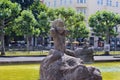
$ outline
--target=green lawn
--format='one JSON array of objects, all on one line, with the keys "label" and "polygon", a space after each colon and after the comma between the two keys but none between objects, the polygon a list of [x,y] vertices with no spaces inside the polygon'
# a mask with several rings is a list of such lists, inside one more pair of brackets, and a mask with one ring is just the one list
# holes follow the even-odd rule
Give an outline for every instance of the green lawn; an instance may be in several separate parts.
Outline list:
[{"label": "green lawn", "polygon": [[26,65],[4,65],[0,66],[0,80],[38,80],[39,78],[39,64],[28,64]]},{"label": "green lawn", "polygon": [[[4,56],[30,56],[43,55],[48,55],[48,51],[29,51],[31,52],[25,51],[6,51],[6,55]],[[113,55],[119,54],[120,56],[120,51],[111,51],[110,54]],[[100,52],[95,52],[94,55],[100,55],[105,53],[102,51],[98,51]]]},{"label": "green lawn", "polygon": [[6,55],[4,56],[32,56],[43,55],[47,55],[48,53],[48,51],[28,51],[30,52],[26,51],[6,51]]},{"label": "green lawn", "polygon": [[100,69],[101,72],[103,77],[103,80],[120,80],[120,62],[99,62],[101,63],[89,64],[96,67],[99,69]]},{"label": "green lawn", "polygon": [[[22,64],[14,65],[10,64],[12,65],[0,65],[0,80],[38,80],[39,78],[39,70],[40,64]],[[91,64],[87,64],[87,66],[91,65],[96,67],[100,69],[102,73],[103,79],[104,80],[120,80],[120,62],[104,62],[102,63],[97,63]]]},{"label": "green lawn", "polygon": [[[120,51],[110,51],[111,56],[112,55],[117,55],[115,54],[120,55]],[[98,51],[93,54],[97,55],[101,55],[104,54],[104,51]]]}]

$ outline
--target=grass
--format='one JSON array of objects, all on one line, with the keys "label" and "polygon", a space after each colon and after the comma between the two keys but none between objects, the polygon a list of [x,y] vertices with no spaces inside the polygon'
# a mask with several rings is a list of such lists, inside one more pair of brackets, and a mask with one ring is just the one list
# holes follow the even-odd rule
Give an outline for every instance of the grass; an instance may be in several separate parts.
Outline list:
[{"label": "grass", "polygon": [[[113,55],[120,55],[120,51],[110,51],[110,54]],[[98,51],[93,54],[97,55],[101,55],[104,54],[104,51]]]},{"label": "grass", "polygon": [[30,52],[26,51],[7,51],[5,56],[34,56],[43,55],[47,55],[48,53],[48,51],[28,51]]},{"label": "grass", "polygon": [[39,64],[28,64],[26,65],[4,65],[0,66],[0,80],[38,80],[39,78]]},{"label": "grass", "polygon": [[120,74],[120,62],[101,62],[103,63],[99,62],[101,63],[89,64],[96,67],[99,69],[100,69],[101,73],[102,73],[103,80],[120,80],[120,76],[119,78]]},{"label": "grass", "polygon": [[[38,80],[39,78],[39,70],[40,64],[19,64],[17,65],[0,65],[0,80]],[[96,67],[99,68],[102,73],[103,79],[104,80],[120,80],[119,73],[120,75],[120,62],[105,62],[101,63],[87,64],[85,65],[90,66],[91,66],[91,65]]]},{"label": "grass", "polygon": [[[33,56],[44,55],[48,55],[48,51],[28,51],[30,52],[26,51],[6,51],[6,55],[4,56]],[[120,51],[110,51],[111,56],[112,55],[117,55],[115,54],[120,55]],[[104,54],[104,51],[98,51],[93,54],[98,55]]]}]

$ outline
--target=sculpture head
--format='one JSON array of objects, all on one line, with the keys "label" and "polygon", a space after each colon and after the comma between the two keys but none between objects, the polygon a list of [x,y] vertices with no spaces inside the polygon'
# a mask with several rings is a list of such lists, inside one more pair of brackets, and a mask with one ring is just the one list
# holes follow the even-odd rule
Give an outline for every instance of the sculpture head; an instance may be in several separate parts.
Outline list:
[{"label": "sculpture head", "polygon": [[64,32],[65,28],[64,22],[60,19],[57,19],[53,21],[52,24],[52,28],[56,28],[54,29],[59,32],[61,34]]}]

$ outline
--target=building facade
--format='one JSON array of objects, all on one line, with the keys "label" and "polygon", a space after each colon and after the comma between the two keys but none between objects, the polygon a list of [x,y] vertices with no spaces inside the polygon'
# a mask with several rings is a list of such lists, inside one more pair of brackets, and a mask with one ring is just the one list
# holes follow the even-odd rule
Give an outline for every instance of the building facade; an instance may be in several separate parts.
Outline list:
[{"label": "building facade", "polygon": [[81,12],[87,16],[85,17],[89,17],[92,13],[93,14],[97,11],[105,10],[112,11],[116,13],[120,13],[120,0],[44,0],[44,3],[49,7],[55,8],[62,7],[67,7],[65,8],[69,7],[74,8],[77,12]]},{"label": "building facade", "polygon": [[[75,9],[79,14],[79,12],[83,13],[86,17],[86,22],[89,23],[87,22],[89,17],[89,16],[97,12],[98,11],[104,10],[108,11],[112,11],[112,12],[120,14],[120,0],[44,0],[44,5],[45,3],[48,7],[55,8],[64,7],[68,8],[72,8]],[[97,47],[99,46],[99,42],[97,41],[102,41],[97,37],[95,37],[91,35],[90,41],[92,45],[95,45],[93,46]],[[119,28],[118,30],[120,30]]]}]

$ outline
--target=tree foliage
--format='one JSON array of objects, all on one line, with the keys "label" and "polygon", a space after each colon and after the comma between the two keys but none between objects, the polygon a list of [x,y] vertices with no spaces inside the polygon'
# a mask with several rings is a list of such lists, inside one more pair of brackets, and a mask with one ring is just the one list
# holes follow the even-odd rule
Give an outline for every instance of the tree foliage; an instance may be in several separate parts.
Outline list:
[{"label": "tree foliage", "polygon": [[12,2],[16,2],[20,4],[22,9],[27,9],[33,4],[34,0],[11,0]]},{"label": "tree foliage", "polygon": [[4,55],[5,54],[4,41],[4,36],[6,32],[6,30],[10,30],[7,28],[10,28],[10,26],[12,23],[13,20],[14,22],[15,17],[18,16],[19,13],[21,9],[19,5],[17,3],[13,3],[9,0],[0,0],[0,30],[1,34],[0,32],[1,36],[1,43],[2,47],[1,51],[1,55]]},{"label": "tree foliage", "polygon": [[34,1],[32,5],[31,4],[30,9],[34,15],[36,19],[38,19],[38,15],[42,12],[46,12],[47,10],[47,9],[46,5],[42,3],[39,1]]},{"label": "tree foliage", "polygon": [[89,21],[89,25],[92,29],[96,36],[100,36],[106,40],[106,43],[110,43],[109,42],[110,37],[115,36],[117,36],[117,33],[114,28],[115,27],[119,24],[120,20],[119,22],[120,18],[120,16],[119,15],[109,11],[99,11],[94,14],[90,16]]},{"label": "tree foliage", "polygon": [[31,11],[29,10],[24,10],[20,13],[22,14],[17,18],[16,17],[15,23],[16,21],[16,30],[18,31],[16,31],[18,35],[25,35],[23,34],[29,35],[33,35],[35,31],[35,28],[34,27],[37,23]]},{"label": "tree foliage", "polygon": [[39,16],[38,14],[38,21],[40,28],[41,34],[43,34],[43,36],[48,36],[48,34],[50,27],[49,25],[50,21],[49,23],[47,15],[45,12],[41,12]]},{"label": "tree foliage", "polygon": [[48,23],[47,9],[48,9],[45,4],[43,4],[38,0],[39,1],[34,1],[34,2],[30,7],[30,9],[35,17],[36,21],[37,19],[38,25],[36,25],[36,28],[39,28],[40,32],[41,35],[45,34],[43,35],[46,36],[48,32],[49,28],[49,23],[48,25],[49,21]]},{"label": "tree foliage", "polygon": [[16,17],[15,23],[16,21],[16,25],[15,30],[17,35],[23,35],[24,36],[25,34],[27,41],[27,50],[29,50],[29,37],[30,37],[36,33],[36,31],[39,35],[39,29],[34,27],[37,25],[37,22],[35,18],[34,17],[34,16],[30,10],[23,10],[21,13],[21,17],[20,15],[17,19]]},{"label": "tree foliage", "polygon": [[[73,25],[68,27],[70,28],[69,29],[73,35],[72,34],[73,38],[87,38],[89,35],[89,28],[86,27],[85,16],[83,14],[79,13],[78,13],[74,15],[72,20],[70,21],[72,21],[73,19]],[[69,22],[68,25],[70,24]],[[72,22],[71,22],[71,23],[72,23]]]}]

